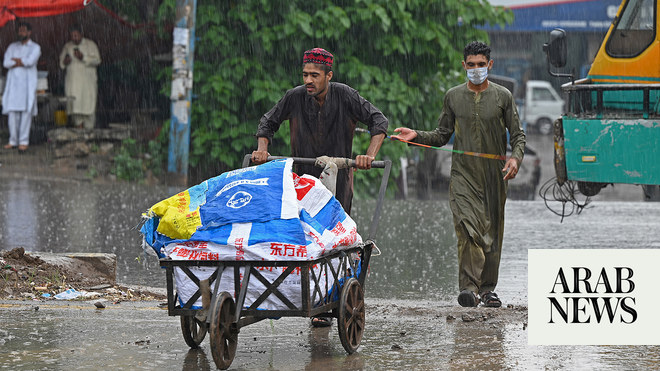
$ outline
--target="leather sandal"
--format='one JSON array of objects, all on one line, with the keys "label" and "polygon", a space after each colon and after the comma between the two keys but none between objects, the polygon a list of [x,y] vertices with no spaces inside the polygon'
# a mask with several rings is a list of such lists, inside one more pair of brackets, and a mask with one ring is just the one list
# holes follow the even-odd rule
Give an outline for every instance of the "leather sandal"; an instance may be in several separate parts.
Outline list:
[{"label": "leather sandal", "polygon": [[502,304],[501,300],[499,299],[496,293],[492,292],[481,293],[481,300],[484,306],[487,307],[499,308]]},{"label": "leather sandal", "polygon": [[311,323],[312,327],[328,327],[332,325],[332,318],[326,317],[313,317]]}]

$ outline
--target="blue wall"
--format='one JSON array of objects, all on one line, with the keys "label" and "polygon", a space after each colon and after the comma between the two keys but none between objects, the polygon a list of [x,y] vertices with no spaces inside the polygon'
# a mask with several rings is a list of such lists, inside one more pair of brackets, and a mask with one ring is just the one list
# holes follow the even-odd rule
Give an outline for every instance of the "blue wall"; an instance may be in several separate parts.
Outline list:
[{"label": "blue wall", "polygon": [[[588,0],[586,1],[573,1],[560,3],[554,2],[536,2],[531,5],[519,5],[511,7],[515,18],[513,23],[502,28],[498,26],[485,28],[489,30],[520,31],[548,31],[558,27],[568,31],[606,31],[609,27],[622,0]],[[490,3],[497,4],[496,0]]]}]

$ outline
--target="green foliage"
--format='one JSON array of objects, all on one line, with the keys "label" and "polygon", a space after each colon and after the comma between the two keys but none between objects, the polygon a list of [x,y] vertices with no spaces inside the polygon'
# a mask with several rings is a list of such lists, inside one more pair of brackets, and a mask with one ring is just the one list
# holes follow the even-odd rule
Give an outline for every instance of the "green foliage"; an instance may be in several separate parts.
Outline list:
[{"label": "green foliage", "polygon": [[89,168],[85,174],[86,177],[90,179],[92,179],[96,178],[99,174],[98,170],[93,166],[89,167]]},{"label": "green foliage", "polygon": [[131,2],[123,0],[103,0],[102,2],[105,7],[113,11],[122,17],[132,22],[137,22],[140,18],[140,11],[139,2]]},{"label": "green foliage", "polygon": [[126,21],[138,25],[144,25],[153,23],[154,14],[159,7],[168,2],[174,3],[174,1],[166,0],[143,0],[137,1],[115,0],[102,0],[98,2],[103,4],[104,7],[110,10]]},{"label": "green foliage", "polygon": [[[199,0],[197,9],[194,78],[194,94],[198,97],[192,105],[190,164],[201,168],[230,169],[239,167],[243,156],[256,148],[255,134],[260,117],[282,97],[286,90],[302,83],[301,72],[302,52],[313,47],[323,47],[335,55],[334,80],[348,84],[383,111],[390,121],[389,135],[398,125],[427,130],[434,127],[441,108],[443,95],[448,88],[464,80],[461,65],[463,47],[472,40],[488,41],[486,32],[475,27],[487,24],[503,24],[512,20],[512,15],[501,8],[495,8],[480,0],[447,1],[441,0],[302,0],[279,1],[259,0]],[[275,155],[289,154],[289,142],[285,122],[268,151]],[[406,154],[407,146],[386,140],[378,157],[396,159]],[[354,146],[355,155],[365,153],[369,140],[369,134],[356,134]],[[173,0],[164,0],[158,12],[161,22],[167,17],[173,17],[175,6]],[[370,173],[357,172],[358,180]]]},{"label": "green foliage", "polygon": [[113,159],[113,166],[110,172],[120,179],[130,181],[140,181],[144,178],[146,170],[151,170],[152,173],[157,176],[162,174],[166,164],[168,153],[168,142],[169,122],[167,122],[159,134],[158,137],[143,144],[138,143],[135,139],[130,138],[122,141],[122,145],[117,152]]},{"label": "green foliage", "polygon": [[122,145],[114,159],[114,165],[111,171],[118,179],[133,181],[142,179],[144,175],[144,166],[143,161],[139,156],[141,151],[135,139],[128,138],[122,141]]}]

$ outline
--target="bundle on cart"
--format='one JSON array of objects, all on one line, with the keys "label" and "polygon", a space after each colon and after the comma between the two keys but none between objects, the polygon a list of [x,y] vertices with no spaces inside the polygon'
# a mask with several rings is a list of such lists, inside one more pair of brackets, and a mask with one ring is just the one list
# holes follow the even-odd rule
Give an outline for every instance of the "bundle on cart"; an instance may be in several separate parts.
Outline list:
[{"label": "bundle on cart", "polygon": [[[307,175],[299,176],[292,172],[293,159],[282,159],[255,166],[230,171],[205,181],[154,205],[143,215],[145,221],[141,229],[145,244],[150,245],[159,257],[180,261],[298,261],[315,260],[337,250],[347,249],[363,244],[355,222],[348,216],[329,190],[317,178]],[[217,270],[214,266],[196,266],[187,268],[198,280],[193,280],[186,271],[176,266],[174,273],[180,305],[186,303],[199,288],[195,281],[207,279]],[[301,275],[298,269],[279,285],[279,291],[294,305],[299,306],[303,300],[300,288]],[[239,288],[234,277],[243,278],[243,266],[229,266],[221,272],[219,292],[226,291],[234,298]],[[266,285],[258,281],[252,281],[243,304],[250,306],[266,289]],[[278,295],[271,295],[259,305],[259,309],[277,309],[288,308]],[[261,267],[260,274],[271,282],[279,277],[285,267]],[[327,271],[319,268],[314,273],[319,279],[312,282],[314,286],[327,287]],[[195,301],[193,308],[201,308],[201,297]],[[316,287],[310,287],[309,294],[315,293]]]}]

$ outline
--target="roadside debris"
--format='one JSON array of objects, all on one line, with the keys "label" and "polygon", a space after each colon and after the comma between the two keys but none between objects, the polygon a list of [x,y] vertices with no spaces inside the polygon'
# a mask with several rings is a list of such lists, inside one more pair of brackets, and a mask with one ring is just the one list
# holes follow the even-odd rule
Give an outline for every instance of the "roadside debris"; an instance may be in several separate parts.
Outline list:
[{"label": "roadside debris", "polygon": [[110,284],[105,277],[101,277],[77,274],[79,272],[70,272],[62,266],[51,264],[26,252],[23,247],[0,251],[0,300],[88,300],[92,298],[102,298],[106,301],[116,303],[123,301],[156,300],[162,300],[167,297],[161,294],[133,289],[119,285]]},{"label": "roadside debris", "polygon": [[54,296],[55,299],[60,300],[69,300],[81,298],[88,298],[97,297],[101,295],[101,294],[97,292],[78,291],[72,288],[64,291]]}]

